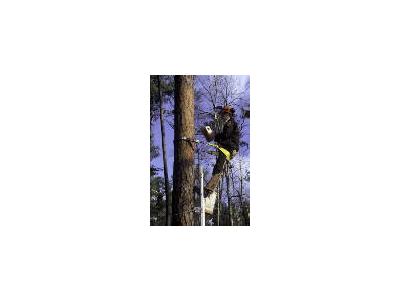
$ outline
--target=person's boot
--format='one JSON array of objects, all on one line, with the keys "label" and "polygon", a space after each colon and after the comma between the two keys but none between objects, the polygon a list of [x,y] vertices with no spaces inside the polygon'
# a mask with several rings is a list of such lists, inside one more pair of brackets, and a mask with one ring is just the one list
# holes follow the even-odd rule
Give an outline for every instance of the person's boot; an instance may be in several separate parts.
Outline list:
[{"label": "person's boot", "polygon": [[[203,187],[203,197],[205,198],[209,196],[213,191],[208,189],[205,187]],[[194,186],[193,189],[194,193],[198,194],[199,196],[200,194],[200,187],[196,186]]]},{"label": "person's boot", "polygon": [[[206,197],[210,195],[216,188],[219,182],[220,177],[222,173],[218,173],[213,175],[207,185],[203,187],[203,196]],[[193,192],[199,194],[200,196],[200,187],[195,185],[193,188]]]},{"label": "person's boot", "polygon": [[212,192],[206,197],[205,198],[205,213],[212,216],[213,215],[213,211],[215,204],[217,196],[216,192]]},{"label": "person's boot", "polygon": [[208,189],[205,187],[204,186],[204,190],[203,194],[204,198],[207,198],[213,191]]}]

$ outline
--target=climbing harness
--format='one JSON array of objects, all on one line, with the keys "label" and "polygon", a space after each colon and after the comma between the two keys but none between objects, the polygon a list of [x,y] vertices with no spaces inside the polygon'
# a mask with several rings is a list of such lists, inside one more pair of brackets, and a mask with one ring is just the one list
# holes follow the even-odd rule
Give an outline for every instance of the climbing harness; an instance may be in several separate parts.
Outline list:
[{"label": "climbing harness", "polygon": [[210,143],[207,144],[209,145],[216,148],[217,149],[223,153],[228,161],[232,160],[231,159],[231,153],[226,149],[216,144]]},{"label": "climbing harness", "polygon": [[[205,142],[198,140],[190,138],[184,136],[178,139],[179,140],[187,141],[187,142],[199,144],[205,144],[215,148],[223,153],[229,162],[232,158],[233,158],[230,152],[226,149],[222,147],[217,144],[213,143]],[[208,153],[212,154],[216,154],[219,152],[215,151],[210,151]]]}]

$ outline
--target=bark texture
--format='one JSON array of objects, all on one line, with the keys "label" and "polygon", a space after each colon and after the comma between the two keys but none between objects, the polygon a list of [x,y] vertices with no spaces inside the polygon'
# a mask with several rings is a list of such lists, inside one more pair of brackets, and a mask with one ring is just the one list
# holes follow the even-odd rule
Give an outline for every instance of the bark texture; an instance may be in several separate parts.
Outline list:
[{"label": "bark texture", "polygon": [[187,141],[182,140],[182,138],[194,138],[195,131],[194,124],[194,78],[189,74],[184,76],[175,76],[175,96],[174,119],[174,159],[173,184],[172,225],[183,225],[187,226],[194,225],[194,197],[193,193],[194,175],[194,145]]}]

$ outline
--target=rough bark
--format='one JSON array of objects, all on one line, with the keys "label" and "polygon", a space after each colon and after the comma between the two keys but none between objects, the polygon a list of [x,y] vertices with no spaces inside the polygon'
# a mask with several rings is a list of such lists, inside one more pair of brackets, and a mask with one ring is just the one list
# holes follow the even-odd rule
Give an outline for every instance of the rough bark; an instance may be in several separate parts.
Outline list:
[{"label": "rough bark", "polygon": [[195,133],[194,122],[194,89],[193,76],[188,75],[184,76],[175,76],[175,96],[174,119],[174,160],[173,185],[172,225],[194,225],[194,212],[193,214],[194,204],[193,186],[194,180],[194,145],[187,141],[182,140],[182,137],[193,138]]}]

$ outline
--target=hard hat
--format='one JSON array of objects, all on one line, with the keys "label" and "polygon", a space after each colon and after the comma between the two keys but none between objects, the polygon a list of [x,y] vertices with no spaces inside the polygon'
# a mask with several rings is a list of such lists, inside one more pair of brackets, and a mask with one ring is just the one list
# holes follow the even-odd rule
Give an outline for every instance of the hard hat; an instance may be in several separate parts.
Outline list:
[{"label": "hard hat", "polygon": [[227,113],[234,114],[235,111],[234,108],[233,108],[229,106],[224,106],[221,111],[221,113]]}]

